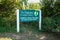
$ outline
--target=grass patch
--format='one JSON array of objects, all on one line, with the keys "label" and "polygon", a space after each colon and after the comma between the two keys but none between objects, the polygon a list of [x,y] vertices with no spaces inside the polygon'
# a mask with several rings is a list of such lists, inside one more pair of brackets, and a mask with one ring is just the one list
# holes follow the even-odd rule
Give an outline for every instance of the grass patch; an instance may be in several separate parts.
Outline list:
[{"label": "grass patch", "polygon": [[13,40],[10,38],[0,38],[0,40]]},{"label": "grass patch", "polygon": [[13,33],[16,32],[16,27],[15,26],[9,27],[4,26],[6,27],[4,27],[0,26],[0,33],[4,33],[9,32]]}]

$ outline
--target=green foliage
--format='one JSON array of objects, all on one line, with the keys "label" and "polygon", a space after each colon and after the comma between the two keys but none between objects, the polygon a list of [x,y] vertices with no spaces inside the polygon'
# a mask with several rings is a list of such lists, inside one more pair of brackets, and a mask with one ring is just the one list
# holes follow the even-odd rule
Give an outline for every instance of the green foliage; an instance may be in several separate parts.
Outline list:
[{"label": "green foliage", "polygon": [[29,5],[29,9],[35,10],[39,10],[40,8],[40,7],[39,3],[32,3]]},{"label": "green foliage", "polygon": [[14,9],[15,3],[14,1],[7,0],[3,0],[0,5],[0,9],[2,9],[0,11],[6,11],[4,12],[12,11]]},{"label": "green foliage", "polygon": [[60,27],[59,25],[56,29],[56,32],[60,32]]},{"label": "green foliage", "polygon": [[43,17],[42,21],[43,19],[42,23],[43,21],[42,26],[43,30],[47,31],[56,32],[60,32],[60,7],[59,9],[60,5],[60,2],[59,4],[58,0],[57,1],[54,5],[52,3],[54,2],[52,0],[48,1],[48,0],[44,1],[43,0],[43,4],[44,4],[42,8],[42,19]]},{"label": "green foliage", "polygon": [[42,28],[43,30],[48,32],[52,32],[52,30],[56,28],[55,25],[55,20],[49,17],[44,17],[42,21]]},{"label": "green foliage", "polygon": [[[3,32],[5,30],[8,31],[12,29],[16,26],[16,18],[15,9],[16,5],[15,7],[15,1],[13,0],[12,1],[8,0],[2,0],[0,4],[0,29],[1,27],[0,32]],[[1,29],[2,29],[2,30],[1,31]],[[7,29],[8,29],[9,30],[7,30]]]},{"label": "green foliage", "polygon": [[[47,31],[47,32],[60,32],[60,1],[59,0],[57,0],[55,4],[53,4],[53,2],[54,0],[49,0],[49,1],[48,0],[43,0],[43,2],[41,2],[42,3],[42,6],[38,3],[37,4],[32,4],[32,3],[29,5],[29,9],[34,9],[35,10],[40,8],[42,10],[42,29],[43,31]],[[16,11],[16,8],[20,9],[21,10],[23,9],[23,1],[25,3],[25,9],[28,9],[28,6],[27,6],[27,0],[18,0],[17,2],[14,0],[11,1],[11,0],[0,0],[0,30],[2,32],[3,31],[6,30],[8,31],[12,29],[13,30],[13,28],[15,28],[16,27],[16,14],[15,11]],[[38,23],[35,22],[32,22],[32,23],[26,23],[29,24],[33,26],[34,25],[34,26],[36,26],[35,28],[38,26]],[[1,30],[1,27],[3,30]],[[7,28],[9,28],[7,29]],[[8,30],[8,29],[10,29]],[[16,31],[14,30],[14,31]],[[40,6],[39,5],[40,5]],[[33,25],[32,24],[33,24]]]}]

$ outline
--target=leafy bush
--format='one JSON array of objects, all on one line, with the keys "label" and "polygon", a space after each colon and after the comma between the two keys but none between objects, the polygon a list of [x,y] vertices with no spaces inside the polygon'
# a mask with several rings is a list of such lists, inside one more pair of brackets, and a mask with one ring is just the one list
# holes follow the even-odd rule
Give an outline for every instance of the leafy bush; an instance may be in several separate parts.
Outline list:
[{"label": "leafy bush", "polygon": [[[44,3],[44,7],[42,7],[42,17],[43,19],[42,19],[42,28],[44,31],[51,31],[51,32],[60,32],[60,9],[59,6],[60,6],[60,2],[58,2],[58,0],[57,0],[57,2],[55,3],[55,5],[52,5],[52,2],[51,3],[47,3],[51,1],[47,1]],[[52,5],[52,6],[51,6]]]},{"label": "leafy bush", "polygon": [[53,32],[51,31],[57,27],[55,27],[55,23],[54,19],[53,19],[49,17],[45,17],[42,21],[42,28],[43,30],[49,32]]},{"label": "leafy bush", "polygon": [[59,25],[56,29],[56,32],[60,32],[60,27]]},{"label": "leafy bush", "polygon": [[[16,27],[16,18],[15,9],[16,5],[15,7],[15,2],[12,0],[13,1],[9,0],[2,0],[0,3],[0,27],[1,29],[0,28],[0,32],[1,30],[2,29],[4,28],[7,28],[9,30],[10,29],[11,30],[15,25]],[[7,29],[5,29],[5,30],[6,30]]]}]

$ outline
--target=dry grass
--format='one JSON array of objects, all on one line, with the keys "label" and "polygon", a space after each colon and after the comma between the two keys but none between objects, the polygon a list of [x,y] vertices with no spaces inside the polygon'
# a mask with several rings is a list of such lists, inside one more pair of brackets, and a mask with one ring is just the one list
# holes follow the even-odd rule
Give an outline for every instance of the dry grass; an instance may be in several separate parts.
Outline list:
[{"label": "dry grass", "polygon": [[13,40],[10,38],[0,38],[0,40]]}]

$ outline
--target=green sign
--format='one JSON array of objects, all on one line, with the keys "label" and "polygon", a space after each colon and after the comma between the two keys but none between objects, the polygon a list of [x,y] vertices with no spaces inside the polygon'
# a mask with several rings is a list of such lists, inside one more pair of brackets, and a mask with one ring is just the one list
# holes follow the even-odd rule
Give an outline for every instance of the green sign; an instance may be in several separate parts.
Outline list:
[{"label": "green sign", "polygon": [[30,22],[35,21],[39,21],[39,10],[19,10],[19,21],[22,22]]}]

